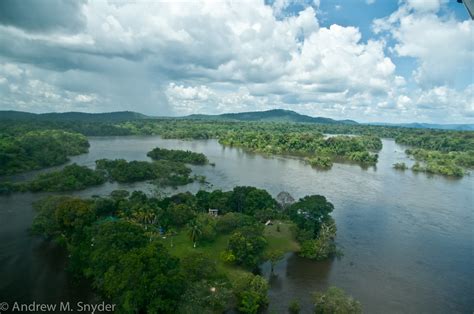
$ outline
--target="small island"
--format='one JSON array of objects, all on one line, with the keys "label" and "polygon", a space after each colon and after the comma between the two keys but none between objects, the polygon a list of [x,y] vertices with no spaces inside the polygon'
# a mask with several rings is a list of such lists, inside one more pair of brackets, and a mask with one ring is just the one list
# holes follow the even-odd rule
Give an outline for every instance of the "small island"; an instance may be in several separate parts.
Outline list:
[{"label": "small island", "polygon": [[188,151],[170,149],[158,148],[158,147],[147,153],[147,156],[154,160],[165,160],[185,163],[197,165],[203,165],[209,162],[207,158],[204,154]]}]

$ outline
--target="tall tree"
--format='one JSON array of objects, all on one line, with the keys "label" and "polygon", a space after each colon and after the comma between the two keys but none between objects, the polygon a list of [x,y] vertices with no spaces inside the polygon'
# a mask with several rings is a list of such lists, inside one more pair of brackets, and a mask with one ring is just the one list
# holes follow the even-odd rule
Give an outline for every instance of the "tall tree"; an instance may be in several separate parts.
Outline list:
[{"label": "tall tree", "polygon": [[193,247],[196,248],[198,239],[199,239],[202,234],[202,226],[199,222],[197,219],[193,220],[188,224],[188,233],[190,238],[193,243]]}]

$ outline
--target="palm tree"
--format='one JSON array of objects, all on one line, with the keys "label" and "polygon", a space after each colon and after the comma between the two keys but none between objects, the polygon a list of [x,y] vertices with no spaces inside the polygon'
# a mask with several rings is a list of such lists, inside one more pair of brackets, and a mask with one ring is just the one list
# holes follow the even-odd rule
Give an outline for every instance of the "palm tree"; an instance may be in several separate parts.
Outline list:
[{"label": "palm tree", "polygon": [[200,224],[197,220],[193,220],[188,224],[189,232],[188,230],[190,238],[193,243],[193,247],[196,248],[198,238],[200,237],[202,233],[202,229]]},{"label": "palm tree", "polygon": [[176,233],[176,232],[173,228],[169,228],[166,233],[165,236],[168,238],[170,238],[170,247],[171,247],[175,246],[173,244],[173,237]]},{"label": "palm tree", "polygon": [[156,223],[156,214],[149,208],[146,207],[144,208],[134,212],[132,215],[132,221],[144,225],[145,230],[147,230],[149,225]]}]

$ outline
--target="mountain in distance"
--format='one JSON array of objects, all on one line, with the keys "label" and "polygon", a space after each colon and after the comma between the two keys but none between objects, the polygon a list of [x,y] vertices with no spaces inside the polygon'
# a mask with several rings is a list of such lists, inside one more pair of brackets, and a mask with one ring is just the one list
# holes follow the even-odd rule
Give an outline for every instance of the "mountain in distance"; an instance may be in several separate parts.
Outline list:
[{"label": "mountain in distance", "polygon": [[106,122],[111,121],[121,121],[145,119],[149,119],[150,117],[136,112],[126,111],[103,113],[66,112],[60,113],[44,113],[38,114],[12,110],[10,111],[0,111],[0,120],[31,120],[54,121],[87,121],[98,122],[102,121]]},{"label": "mountain in distance", "polygon": [[412,123],[369,123],[369,125],[384,126],[402,127],[407,128],[430,129],[452,130],[465,131],[474,131],[474,124],[442,124],[420,123],[414,122]]},{"label": "mountain in distance", "polygon": [[318,123],[331,124],[341,123],[346,124],[357,124],[357,122],[350,120],[335,120],[323,117],[313,117],[300,114],[291,110],[273,109],[274,110],[236,113],[228,113],[216,115],[194,114],[188,116],[178,117],[167,117],[149,116],[130,111],[103,113],[64,112],[62,113],[45,113],[39,114],[17,111],[0,111],[0,120],[33,120],[66,121],[120,121],[146,119],[173,118],[178,119],[211,120],[255,121],[288,122]]},{"label": "mountain in distance", "polygon": [[186,119],[209,120],[223,120],[246,121],[252,121],[285,122],[315,123],[332,124],[359,124],[355,121],[351,120],[338,120],[322,117],[313,117],[295,112],[290,110],[278,109],[271,109],[273,110],[248,112],[234,113],[228,113],[216,115],[193,114],[182,118]]},{"label": "mountain in distance", "polygon": [[[115,122],[146,119],[182,119],[205,120],[230,121],[251,121],[274,122],[310,123],[331,124],[359,124],[355,121],[351,120],[338,120],[322,117],[313,117],[295,112],[290,110],[277,109],[272,110],[234,113],[228,113],[216,115],[194,114],[182,117],[167,117],[149,116],[139,113],[131,111],[125,111],[102,113],[69,112],[57,113],[46,113],[38,114],[12,110],[0,111],[0,120],[30,120],[53,121],[79,121],[102,122]],[[426,129],[460,130],[467,131],[474,131],[474,124],[440,124],[418,123],[363,123],[367,125],[387,126]]]}]

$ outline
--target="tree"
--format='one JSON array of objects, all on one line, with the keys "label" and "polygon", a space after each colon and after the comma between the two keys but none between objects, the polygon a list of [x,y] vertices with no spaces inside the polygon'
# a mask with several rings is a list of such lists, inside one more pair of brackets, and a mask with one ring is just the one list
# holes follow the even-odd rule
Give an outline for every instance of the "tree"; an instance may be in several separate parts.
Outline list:
[{"label": "tree", "polygon": [[149,243],[149,239],[146,235],[142,227],[124,220],[107,220],[93,226],[89,240],[86,245],[90,251],[87,261],[87,265],[84,270],[86,276],[90,277],[94,280],[94,284],[101,289],[103,284],[103,274],[119,260],[127,252],[133,249],[143,247]]},{"label": "tree", "polygon": [[280,206],[283,210],[287,209],[288,207],[289,206],[295,202],[295,200],[291,195],[291,194],[285,191],[282,191],[277,195],[276,199]]},{"label": "tree", "polygon": [[132,313],[170,313],[175,312],[185,288],[185,284],[184,279],[180,273],[179,262],[177,258],[171,256],[161,244],[155,242],[140,248],[135,248],[121,255],[106,271],[102,276],[104,282],[103,287],[106,296],[119,306],[123,312]]},{"label": "tree", "polygon": [[325,292],[316,293],[314,297],[315,311],[316,314],[344,314],[348,313],[355,314],[362,313],[362,309],[360,303],[344,293],[344,291],[336,287],[331,287]]},{"label": "tree", "polygon": [[283,252],[280,250],[271,250],[266,254],[266,258],[270,261],[271,267],[271,272],[273,275],[274,267],[278,261],[280,261],[284,256],[284,252]]},{"label": "tree", "polygon": [[250,215],[253,215],[258,209],[275,208],[276,202],[267,191],[253,187],[247,186],[236,186],[233,190],[231,195],[229,199],[229,207],[234,211]]},{"label": "tree", "polygon": [[267,296],[268,290],[268,283],[264,277],[257,275],[248,274],[240,278],[235,284],[235,290],[238,304],[238,308],[240,312],[253,314],[257,313],[260,309],[268,304],[268,300]]},{"label": "tree", "polygon": [[263,230],[258,226],[253,226],[251,227],[244,227],[234,232],[231,236],[229,240],[227,251],[233,255],[237,264],[250,268],[256,268],[262,259],[262,255],[267,244],[267,242],[263,235]]},{"label": "tree", "polygon": [[178,312],[182,314],[195,313],[209,314],[222,313],[232,305],[233,301],[233,294],[231,285],[229,281],[225,279],[220,279],[210,280],[204,279],[199,281],[191,283],[181,299],[180,306]]},{"label": "tree", "polygon": [[218,217],[216,228],[219,233],[227,234],[235,230],[246,226],[250,226],[258,224],[258,223],[254,217],[239,213],[232,212],[224,214]]},{"label": "tree", "polygon": [[111,192],[110,195],[112,198],[118,201],[121,200],[123,200],[129,197],[130,193],[126,190],[115,190]]},{"label": "tree", "polygon": [[297,300],[293,300],[290,304],[288,310],[290,314],[296,314],[300,313],[301,308]]},{"label": "tree", "polygon": [[194,219],[196,214],[192,207],[188,205],[184,204],[177,204],[171,203],[168,207],[164,212],[161,220],[162,224],[168,227],[169,226],[180,227],[185,225],[189,221]]},{"label": "tree", "polygon": [[333,204],[327,201],[326,197],[319,195],[312,195],[310,196],[306,196],[295,203],[290,207],[290,216],[292,220],[296,223],[299,228],[304,229],[310,231],[313,235],[313,237],[317,237],[319,233],[320,229],[322,223],[329,221],[330,215],[334,208]]},{"label": "tree", "polygon": [[322,224],[318,236],[314,239],[307,240],[302,243],[300,255],[304,257],[317,260],[323,260],[334,256],[338,254],[338,252],[334,241],[336,234],[336,225],[332,219],[327,222]]},{"label": "tree", "polygon": [[156,223],[157,217],[156,213],[148,206],[144,206],[138,210],[133,212],[132,215],[132,220],[138,223],[143,225],[145,230],[148,230],[148,226],[152,225]]},{"label": "tree", "polygon": [[201,237],[202,233],[202,225],[196,220],[192,220],[188,225],[188,233],[190,238],[193,243],[193,247],[196,248],[198,239]]},{"label": "tree", "polygon": [[216,261],[212,259],[208,256],[201,252],[195,251],[186,256],[181,259],[181,270],[185,279],[188,281],[194,282],[202,280],[203,278],[208,279],[216,279],[218,275],[217,270],[217,266]]},{"label": "tree", "polygon": [[50,196],[34,204],[35,208],[39,213],[33,222],[32,229],[33,233],[52,239],[64,244],[70,244],[74,240],[78,241],[82,237],[82,233],[84,229],[95,221],[96,217],[95,209],[91,202],[77,198],[64,196]]},{"label": "tree", "polygon": [[196,219],[197,223],[201,226],[201,234],[200,236],[201,240],[210,242],[214,241],[217,235],[216,227],[217,223],[216,218],[211,216],[207,214],[202,213],[197,215],[195,221]]}]

